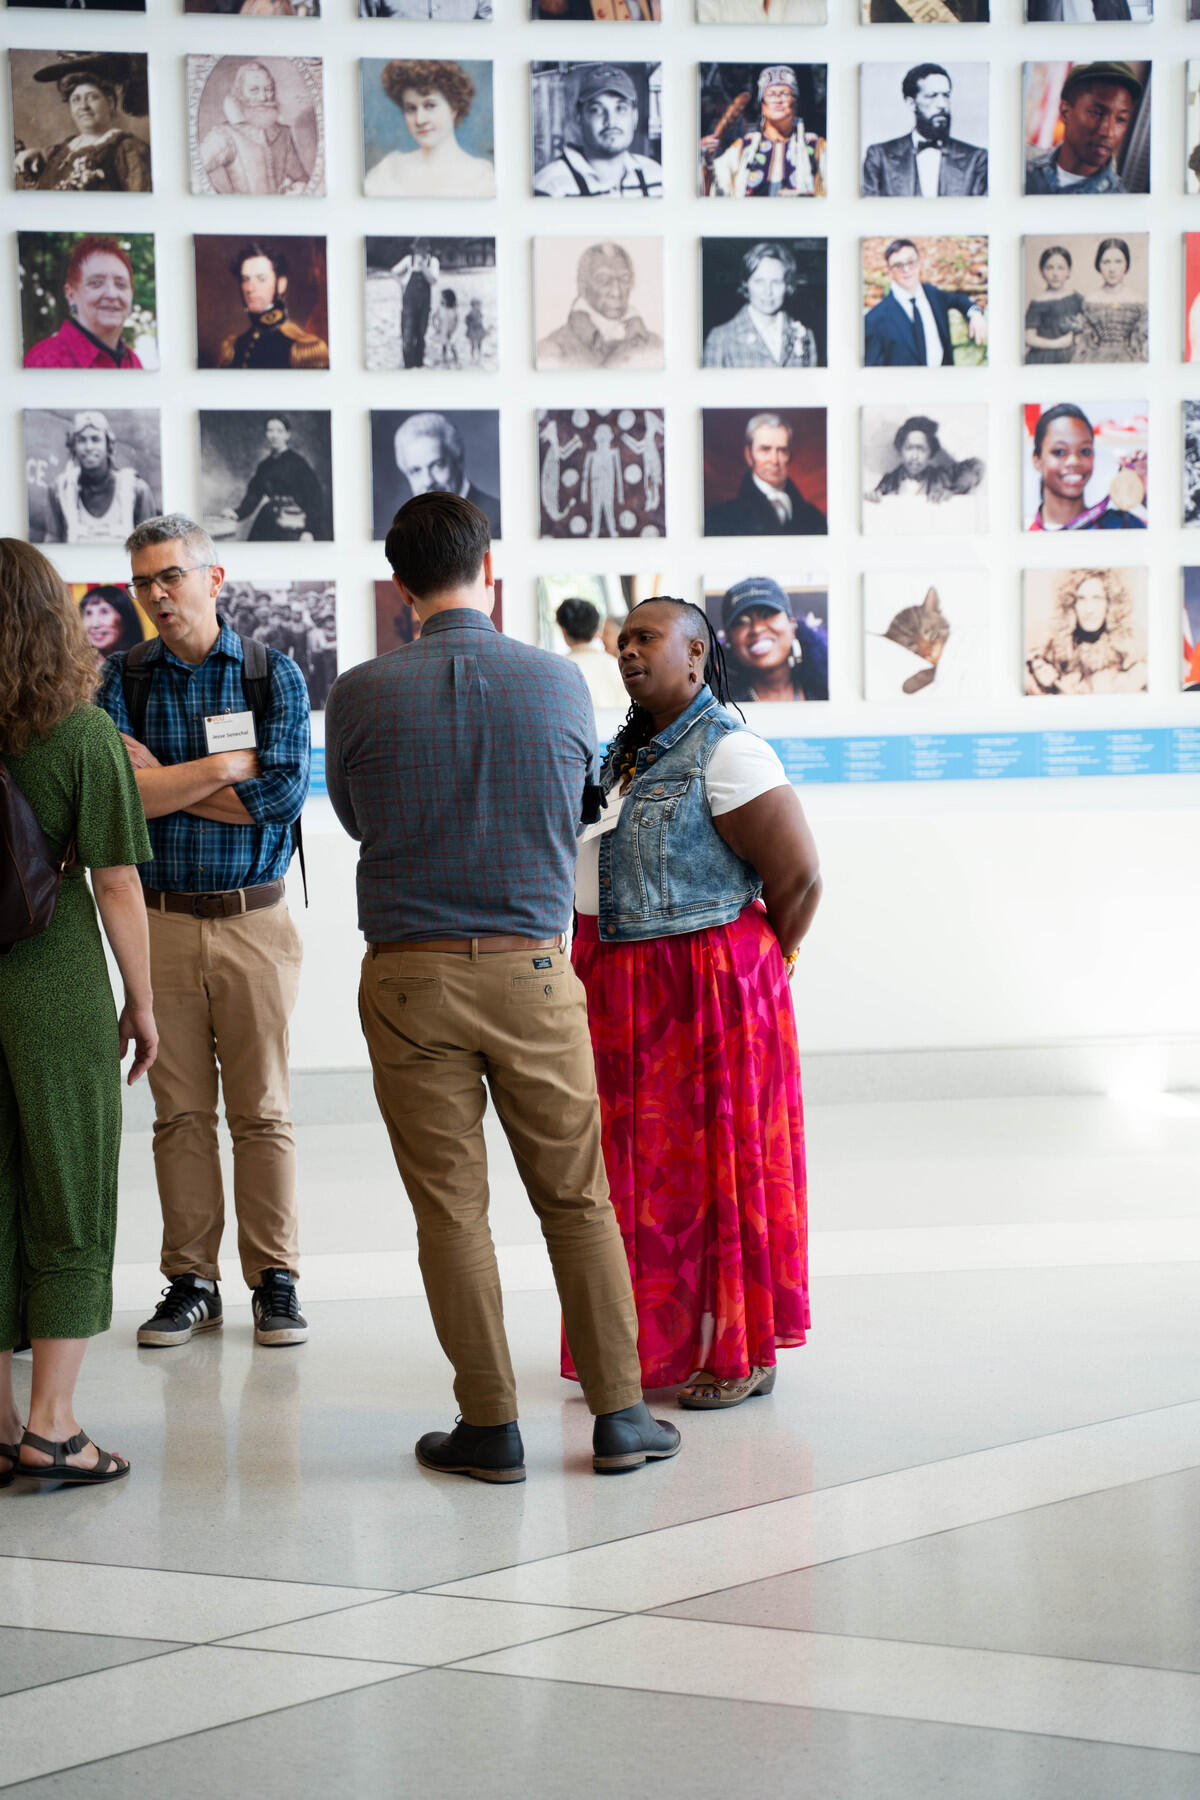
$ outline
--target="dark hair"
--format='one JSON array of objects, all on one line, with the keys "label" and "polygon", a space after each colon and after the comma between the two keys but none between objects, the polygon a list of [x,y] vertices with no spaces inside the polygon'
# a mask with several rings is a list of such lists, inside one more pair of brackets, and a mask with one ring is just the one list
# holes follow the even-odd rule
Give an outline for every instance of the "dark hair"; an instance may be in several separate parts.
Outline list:
[{"label": "dark hair", "polygon": [[1047,263],[1053,256],[1060,256],[1065,260],[1069,269],[1073,267],[1073,261],[1069,251],[1062,245],[1053,245],[1046,248],[1041,255],[1038,264],[1039,272],[1044,272]]},{"label": "dark hair", "polygon": [[889,243],[884,252],[884,258],[885,264],[889,263],[895,254],[902,249],[910,247],[919,258],[920,254],[918,246],[912,239],[897,239]]},{"label": "dark hair", "polygon": [[440,93],[447,101],[453,111],[455,124],[461,123],[468,113],[475,96],[474,82],[459,63],[450,61],[393,59],[385,65],[380,77],[382,87],[391,101],[402,110],[404,93],[411,90],[422,96],[431,93]]},{"label": "dark hair", "polygon": [[138,614],[127,590],[119,584],[96,584],[88,589],[79,601],[78,606],[81,620],[88,605],[98,601],[108,605],[118,614],[121,620],[120,641],[114,646],[114,650],[127,650],[142,641],[143,634]]},{"label": "dark hair", "polygon": [[264,423],[264,427],[273,421],[280,422],[290,434],[293,428],[289,417],[279,412],[268,414]]},{"label": "dark hair", "polygon": [[908,99],[915,99],[919,85],[925,79],[934,75],[940,75],[952,84],[952,79],[946,69],[939,65],[931,63],[922,63],[908,70],[902,82],[902,96]]},{"label": "dark hair", "polygon": [[[694,635],[702,639],[707,647],[701,678],[721,705],[727,705],[732,699],[725,654],[704,612],[694,604],[675,596],[661,595],[637,603],[628,613],[625,624],[641,606],[665,604],[680,609],[681,621],[694,626]],[[619,781],[633,770],[638,750],[648,744],[655,734],[653,716],[647,709],[633,701],[623,722],[609,743],[601,769],[602,779],[609,771]]]},{"label": "dark hair", "polygon": [[785,243],[764,240],[756,243],[744,253],[741,260],[742,274],[737,290],[744,298],[748,297],[748,279],[758,268],[763,260],[773,259],[779,262],[785,273],[785,293],[790,296],[796,287],[797,267],[795,257]]},{"label": "dark hair", "polygon": [[896,451],[901,452],[908,436],[914,432],[920,432],[929,441],[932,455],[938,455],[941,451],[937,422],[925,416],[915,414],[904,421],[894,435],[893,443]]},{"label": "dark hair", "polygon": [[556,622],[567,639],[577,643],[589,643],[595,638],[601,622],[601,613],[593,603],[582,598],[574,597],[564,600],[558,607],[555,614]]},{"label": "dark hair", "polygon": [[[790,670],[793,691],[804,694],[805,700],[829,700],[828,648],[826,635],[793,616],[792,623],[798,655]],[[731,701],[753,700],[753,676],[734,658],[729,667],[729,690]]]},{"label": "dark hair", "polygon": [[461,496],[438,491],[411,497],[395,515],[385,541],[385,555],[393,571],[413,594],[422,599],[475,582],[491,542],[487,515]]},{"label": "dark hair", "polygon": [[1107,250],[1115,247],[1124,255],[1127,272],[1131,265],[1131,255],[1129,245],[1125,240],[1115,237],[1109,237],[1101,241],[1096,252],[1094,263],[1095,272],[1100,272],[1100,263]]},{"label": "dark hair", "polygon": [[281,252],[271,249],[261,242],[256,240],[245,243],[231,259],[228,266],[232,276],[240,283],[242,268],[247,260],[257,257],[262,257],[270,263],[277,279],[287,277],[288,271],[286,258]]},{"label": "dark hair", "polygon": [[440,298],[442,306],[457,307],[457,299],[454,289],[446,288],[442,290]]},{"label": "dark hair", "polygon": [[1059,403],[1040,414],[1034,432],[1033,455],[1040,455],[1046,432],[1050,425],[1062,419],[1072,419],[1083,423],[1094,438],[1094,429],[1090,420],[1080,407],[1072,403]]}]

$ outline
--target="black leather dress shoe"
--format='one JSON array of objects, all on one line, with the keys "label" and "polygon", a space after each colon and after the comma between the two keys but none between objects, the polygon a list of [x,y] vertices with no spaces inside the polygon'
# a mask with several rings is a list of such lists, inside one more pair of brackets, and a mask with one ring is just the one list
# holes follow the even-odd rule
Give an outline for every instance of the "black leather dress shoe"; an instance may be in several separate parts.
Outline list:
[{"label": "black leather dress shoe", "polygon": [[516,1421],[497,1426],[477,1427],[458,1420],[452,1432],[431,1432],[420,1437],[415,1450],[417,1460],[423,1467],[440,1472],[454,1473],[493,1483],[514,1483],[526,1480],[521,1435]]},{"label": "black leather dress shoe", "polygon": [[671,1458],[681,1449],[680,1433],[671,1423],[652,1418],[644,1400],[631,1407],[595,1416],[593,1435],[593,1468],[597,1474],[620,1474],[642,1467],[647,1461]]}]

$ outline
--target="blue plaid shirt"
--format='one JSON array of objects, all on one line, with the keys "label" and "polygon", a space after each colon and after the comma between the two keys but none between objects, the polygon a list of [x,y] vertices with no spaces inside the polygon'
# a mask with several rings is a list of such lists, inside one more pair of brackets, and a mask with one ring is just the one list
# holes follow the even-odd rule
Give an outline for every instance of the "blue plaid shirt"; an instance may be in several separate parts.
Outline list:
[{"label": "blue plaid shirt", "polygon": [[[144,886],[171,892],[210,892],[259,885],[284,876],[292,857],[292,822],[299,817],[308,791],[310,758],[310,708],[304,679],[296,664],[270,649],[270,710],[258,729],[259,776],[232,788],[254,820],[253,827],[206,820],[182,811],[147,821],[154,857],[139,869]],[[243,651],[239,636],[221,619],[221,634],[202,664],[194,667],[180,660],[159,640],[149,656],[155,672],[150,688],[142,740],[163,765],[201,759],[208,754],[204,724],[206,715],[247,710],[242,677]],[[122,689],[123,652],[107,659],[97,700],[122,732],[132,733]]]}]

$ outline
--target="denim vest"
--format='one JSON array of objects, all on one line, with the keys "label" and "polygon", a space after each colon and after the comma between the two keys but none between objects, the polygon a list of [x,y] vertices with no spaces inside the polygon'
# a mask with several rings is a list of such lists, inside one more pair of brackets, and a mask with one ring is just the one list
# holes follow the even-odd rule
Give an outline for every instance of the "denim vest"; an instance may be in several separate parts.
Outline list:
[{"label": "denim vest", "polygon": [[[601,836],[599,852],[600,940],[616,943],[688,933],[731,922],[762,890],[756,870],[734,854],[715,829],[705,792],[704,775],[715,748],[731,732],[747,729],[720,706],[706,685],[682,715],[637,752],[635,772],[615,828]],[[616,784],[615,772],[605,775],[606,792]]]}]

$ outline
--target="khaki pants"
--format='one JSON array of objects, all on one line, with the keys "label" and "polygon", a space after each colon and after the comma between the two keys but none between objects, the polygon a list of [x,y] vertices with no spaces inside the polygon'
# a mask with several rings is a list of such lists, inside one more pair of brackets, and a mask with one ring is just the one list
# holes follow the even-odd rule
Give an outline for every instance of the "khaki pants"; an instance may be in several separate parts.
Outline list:
[{"label": "khaki pants", "polygon": [[364,957],[359,1009],[373,1067],[376,1095],[416,1218],[421,1270],[438,1338],[455,1370],[455,1395],[464,1421],[478,1427],[507,1422],[518,1416],[515,1382],[504,1329],[501,1287],[488,1220],[487,1166],[482,1124],[488,1086],[549,1250],[570,1347],[590,1411],[597,1414],[633,1405],[641,1398],[636,1315],[627,1262],[604,1171],[593,1058],[583,989],[562,950],[478,954],[413,950]]},{"label": "khaki pants", "polygon": [[290,1116],[288,1021],[297,997],[303,947],[283,900],[275,906],[238,916],[208,920],[148,909],[152,978],[161,1045],[148,1079],[155,1100],[154,1155],[164,1230],[161,1267],[167,1278],[188,1273],[219,1280],[218,1256],[225,1215],[217,1129],[218,1067],[234,1154],[234,1192],[240,1261],[246,1283],[254,1287],[267,1267],[299,1272],[294,1137]]}]

